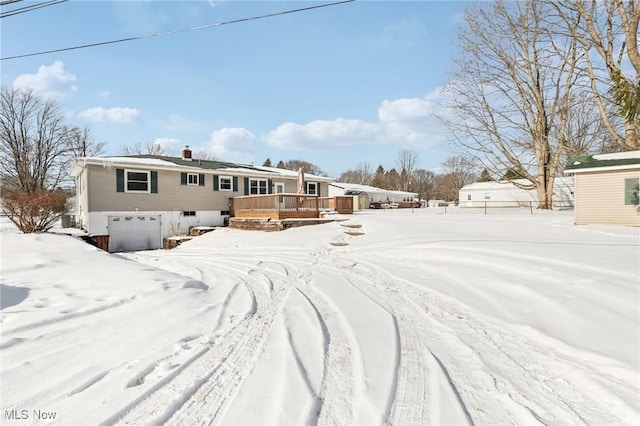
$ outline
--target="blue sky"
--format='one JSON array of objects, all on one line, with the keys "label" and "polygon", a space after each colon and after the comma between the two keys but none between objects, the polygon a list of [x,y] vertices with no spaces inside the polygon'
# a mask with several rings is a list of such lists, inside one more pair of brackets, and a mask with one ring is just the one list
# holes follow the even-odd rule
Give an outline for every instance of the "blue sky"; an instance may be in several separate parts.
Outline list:
[{"label": "blue sky", "polygon": [[[398,151],[405,147],[419,152],[419,167],[434,169],[452,153],[446,151],[447,132],[432,114],[438,110],[439,90],[446,82],[455,52],[455,32],[463,11],[471,3],[451,1],[358,1],[352,3],[166,36],[0,62],[2,86],[32,87],[47,96],[57,96],[71,124],[90,127],[95,140],[106,142],[109,155],[117,155],[125,145],[159,141],[170,154],[178,154],[184,145],[213,152],[221,160],[261,164],[268,157],[274,162],[297,158],[315,163],[333,177],[366,161],[373,167],[395,168]],[[321,1],[129,1],[107,2],[72,1],[5,18],[1,22],[1,57],[5,57],[209,24],[326,3]],[[2,10],[29,4],[25,1]]]}]

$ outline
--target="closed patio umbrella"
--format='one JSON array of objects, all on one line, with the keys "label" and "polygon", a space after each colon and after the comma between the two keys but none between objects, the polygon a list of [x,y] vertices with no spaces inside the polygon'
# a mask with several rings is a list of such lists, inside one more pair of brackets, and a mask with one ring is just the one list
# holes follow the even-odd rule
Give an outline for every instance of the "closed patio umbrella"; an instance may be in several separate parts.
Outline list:
[{"label": "closed patio umbrella", "polygon": [[297,193],[300,194],[305,194],[304,181],[304,173],[301,167],[298,171],[297,188]]}]

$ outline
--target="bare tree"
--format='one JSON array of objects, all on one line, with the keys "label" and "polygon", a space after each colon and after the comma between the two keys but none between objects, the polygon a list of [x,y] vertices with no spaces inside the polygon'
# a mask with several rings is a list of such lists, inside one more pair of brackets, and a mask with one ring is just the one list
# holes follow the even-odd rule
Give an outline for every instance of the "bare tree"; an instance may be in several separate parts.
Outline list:
[{"label": "bare tree", "polygon": [[64,122],[64,117],[55,100],[42,98],[30,90],[3,87],[0,91],[0,171],[2,175],[2,205],[9,219],[24,232],[42,232],[51,228],[60,215],[66,212],[66,194],[55,189],[67,175],[68,159],[72,151],[70,143],[70,129]]},{"label": "bare tree", "polygon": [[104,155],[106,146],[105,142],[96,142],[91,135],[90,129],[86,127],[81,128],[73,127],[68,129],[67,135],[70,153],[73,158],[78,157],[89,157]]},{"label": "bare tree", "polygon": [[216,155],[212,152],[205,149],[197,149],[193,151],[192,156],[195,159],[203,160],[208,161],[213,161],[217,160],[217,159]]},{"label": "bare tree", "polygon": [[121,150],[121,154],[126,156],[135,155],[151,155],[162,156],[167,155],[165,150],[160,143],[152,142],[147,142],[144,146],[139,142],[137,142],[132,145],[123,147]]},{"label": "bare tree", "polygon": [[363,163],[359,163],[355,169],[344,172],[338,178],[339,182],[360,184],[363,185],[369,185],[372,183],[374,176],[369,163],[365,162]]},{"label": "bare tree", "polygon": [[[632,0],[606,0],[602,1],[577,0],[565,2],[551,2],[566,23],[566,29],[570,36],[578,40],[582,46],[588,75],[587,83],[595,97],[602,122],[611,136],[614,143],[622,150],[640,150],[640,56],[638,44],[638,35],[640,19],[640,1]],[[622,127],[614,118],[622,118]],[[615,106],[615,113],[612,115],[611,103]]]},{"label": "bare tree", "polygon": [[443,198],[449,201],[458,199],[459,190],[466,185],[474,182],[476,179],[475,167],[471,159],[461,155],[447,158],[441,165],[442,173],[437,177],[436,192]]},{"label": "bare tree", "polygon": [[564,23],[559,19],[548,18],[550,5],[532,0],[522,0],[514,2],[497,1],[483,7],[474,7],[465,11],[464,19],[467,25],[459,31],[462,51],[448,88],[450,116],[445,119],[457,142],[467,154],[474,157],[496,176],[509,167],[524,176],[531,183],[523,187],[537,189],[541,209],[552,209],[553,186],[562,156],[568,143],[566,138],[573,91],[579,75],[578,62],[578,41],[572,37],[559,36]]},{"label": "bare tree", "polygon": [[[575,95],[571,103],[572,106],[568,112],[568,119],[565,132],[566,148],[562,155],[559,167],[559,172],[563,169],[566,164],[568,159],[576,155],[594,152],[606,152],[615,143],[599,113],[594,97],[590,93],[582,92]],[[621,118],[611,114],[611,122],[621,122]]]},{"label": "bare tree", "polygon": [[415,150],[407,149],[401,149],[398,154],[396,163],[400,171],[400,186],[402,190],[407,191],[409,190],[410,183],[418,163],[419,155]]},{"label": "bare tree", "polygon": [[325,176],[325,174],[320,167],[312,163],[302,160],[288,160],[284,165],[286,170],[293,170],[297,171],[300,167],[304,171],[302,172],[320,176]]},{"label": "bare tree", "polygon": [[64,122],[64,116],[55,100],[42,98],[31,90],[2,87],[0,95],[0,167],[3,177],[3,184],[30,194],[56,187],[67,175],[66,161],[70,150],[68,133],[69,129]]},{"label": "bare tree", "polygon": [[419,169],[414,172],[413,176],[413,180],[411,190],[418,193],[418,197],[421,199],[428,200],[428,198],[432,193],[434,189],[436,181],[436,176],[434,172],[427,170],[423,169]]}]

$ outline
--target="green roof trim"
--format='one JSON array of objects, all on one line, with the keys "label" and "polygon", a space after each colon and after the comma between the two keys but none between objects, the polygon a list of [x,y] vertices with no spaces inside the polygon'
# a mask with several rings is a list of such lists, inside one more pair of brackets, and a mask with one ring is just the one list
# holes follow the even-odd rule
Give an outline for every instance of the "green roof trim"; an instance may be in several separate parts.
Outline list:
[{"label": "green roof trim", "polygon": [[580,155],[571,158],[564,170],[576,170],[592,168],[621,166],[634,165],[640,165],[640,158],[610,159],[596,159],[591,155]]},{"label": "green roof trim", "polygon": [[186,160],[179,157],[174,157],[154,155],[128,155],[126,156],[117,156],[117,157],[140,158],[155,159],[167,161],[180,166],[195,167],[206,170],[214,170],[228,168],[239,168],[264,172],[265,171],[246,165],[226,162],[207,160],[194,159],[190,160]]}]

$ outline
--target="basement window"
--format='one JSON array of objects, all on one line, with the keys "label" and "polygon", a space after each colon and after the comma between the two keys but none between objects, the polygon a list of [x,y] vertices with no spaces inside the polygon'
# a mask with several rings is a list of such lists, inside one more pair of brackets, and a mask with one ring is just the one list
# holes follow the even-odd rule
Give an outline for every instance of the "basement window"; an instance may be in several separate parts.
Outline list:
[{"label": "basement window", "polygon": [[196,212],[194,211],[183,211],[183,216],[187,217],[188,216],[196,216]]}]

